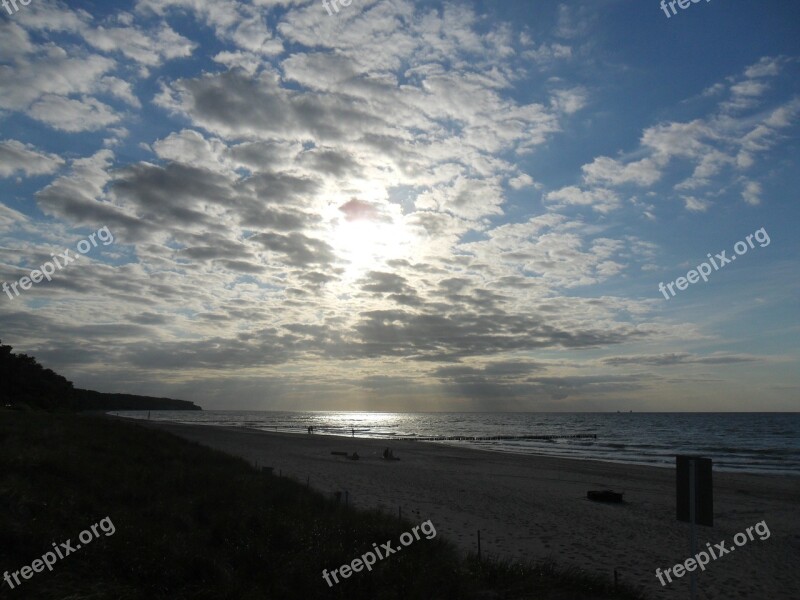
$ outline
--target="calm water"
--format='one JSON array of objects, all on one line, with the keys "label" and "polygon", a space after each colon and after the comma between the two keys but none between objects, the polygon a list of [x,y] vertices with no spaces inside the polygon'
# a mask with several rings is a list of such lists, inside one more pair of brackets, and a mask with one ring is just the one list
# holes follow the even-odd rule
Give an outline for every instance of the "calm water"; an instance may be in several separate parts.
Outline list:
[{"label": "calm water", "polygon": [[[400,439],[418,437],[463,435],[468,436],[531,435],[595,433],[598,440],[586,439],[548,441],[526,440],[432,442],[474,447],[493,451],[549,455],[661,466],[673,466],[675,453],[696,453],[712,458],[718,471],[774,473],[800,475],[800,413],[441,413],[291,412],[242,411],[152,411],[151,419],[177,422],[221,425],[305,434],[308,426],[313,425],[317,434],[350,436],[354,427],[356,437]],[[147,419],[147,411],[126,411],[111,414]]]}]

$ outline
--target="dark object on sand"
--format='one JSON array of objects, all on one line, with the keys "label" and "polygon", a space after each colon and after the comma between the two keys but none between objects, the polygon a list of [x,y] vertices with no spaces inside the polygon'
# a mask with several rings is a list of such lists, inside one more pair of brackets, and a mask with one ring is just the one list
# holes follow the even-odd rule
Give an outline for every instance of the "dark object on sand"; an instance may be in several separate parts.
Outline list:
[{"label": "dark object on sand", "polygon": [[332,451],[331,453],[332,455],[347,456],[347,452],[341,451]]},{"label": "dark object on sand", "polygon": [[359,460],[359,456],[357,452],[355,452],[351,455],[346,457],[349,459],[352,460]]},{"label": "dark object on sand", "polygon": [[587,491],[587,498],[594,501],[617,503],[623,503],[623,493],[619,493],[608,490],[604,490],[602,491]]},{"label": "dark object on sand", "polygon": [[391,460],[398,461],[401,459],[394,457],[393,452],[391,449],[387,448],[383,451],[383,458],[387,460]]}]

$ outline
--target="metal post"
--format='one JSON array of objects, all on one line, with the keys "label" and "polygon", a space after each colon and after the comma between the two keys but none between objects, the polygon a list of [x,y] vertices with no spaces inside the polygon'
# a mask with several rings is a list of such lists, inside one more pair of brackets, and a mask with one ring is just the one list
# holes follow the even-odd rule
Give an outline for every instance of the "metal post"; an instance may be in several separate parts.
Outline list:
[{"label": "metal post", "polygon": [[[695,469],[696,465],[695,460],[689,460],[689,495],[690,529],[690,556],[695,557],[697,553],[696,516],[696,500]],[[696,569],[690,572],[690,580],[691,600],[696,600],[697,596],[697,575]]]}]

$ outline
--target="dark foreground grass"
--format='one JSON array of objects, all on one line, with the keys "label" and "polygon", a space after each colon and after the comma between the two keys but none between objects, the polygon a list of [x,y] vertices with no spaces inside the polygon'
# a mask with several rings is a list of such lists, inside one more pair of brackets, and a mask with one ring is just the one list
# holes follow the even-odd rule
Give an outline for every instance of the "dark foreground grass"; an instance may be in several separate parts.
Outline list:
[{"label": "dark foreground grass", "polygon": [[106,418],[0,410],[0,573],[17,571],[67,539],[76,544],[79,533],[108,516],[117,530],[111,537],[103,535],[55,564],[52,572],[37,573],[13,590],[0,580],[0,597],[62,599],[305,599],[524,598],[552,600],[638,599],[642,597],[626,590],[613,591],[609,581],[548,565],[528,566],[460,558],[454,547],[439,538],[418,541],[377,563],[372,572],[361,571],[329,589],[320,572],[340,567],[387,540],[397,547],[400,534],[415,525],[380,513],[349,510],[289,479],[262,475],[244,461],[150,428]]}]

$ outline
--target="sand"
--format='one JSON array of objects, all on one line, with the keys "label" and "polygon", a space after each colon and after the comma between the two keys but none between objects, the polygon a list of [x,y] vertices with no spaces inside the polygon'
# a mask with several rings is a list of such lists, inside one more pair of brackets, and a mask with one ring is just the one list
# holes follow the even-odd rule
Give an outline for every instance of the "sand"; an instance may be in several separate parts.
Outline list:
[{"label": "sand", "polygon": [[[688,525],[675,519],[675,469],[501,453],[422,442],[394,442],[390,445],[401,460],[392,462],[381,459],[385,441],[320,435],[272,433],[220,427],[155,423],[149,424],[264,466],[304,483],[309,477],[311,487],[327,494],[347,490],[352,506],[381,509],[396,515],[400,506],[404,517],[417,524],[431,519],[438,534],[452,541],[465,552],[477,550],[476,532],[480,529],[482,555],[538,560],[547,559],[610,576],[616,568],[621,581],[637,586],[653,599],[689,598],[689,575],[662,586],[655,576],[655,568],[665,569],[689,558]],[[699,549],[724,541],[736,550],[713,561],[698,576],[698,599],[796,600],[800,594],[800,477],[714,473],[715,527],[698,527]],[[612,489],[625,492],[625,505],[610,505],[588,501],[585,493],[591,489]],[[771,534],[764,542],[758,536],[737,549],[732,536],[764,520]],[[331,451],[359,452],[359,462],[332,455]]]}]

